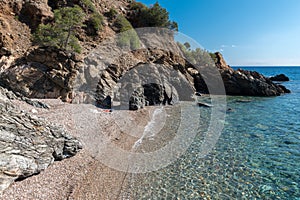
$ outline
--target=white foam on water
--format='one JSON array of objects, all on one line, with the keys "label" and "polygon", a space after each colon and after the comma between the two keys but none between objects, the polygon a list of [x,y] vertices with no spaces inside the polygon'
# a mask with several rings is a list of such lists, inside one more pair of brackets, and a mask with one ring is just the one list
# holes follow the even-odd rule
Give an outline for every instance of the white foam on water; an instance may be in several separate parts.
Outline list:
[{"label": "white foam on water", "polygon": [[138,139],[133,146],[132,149],[135,149],[139,147],[142,143],[144,138],[149,138],[153,137],[158,133],[160,132],[164,125],[166,117],[166,113],[163,107],[153,110],[155,111],[150,115],[150,120],[146,126],[145,125],[144,131],[141,138]]}]

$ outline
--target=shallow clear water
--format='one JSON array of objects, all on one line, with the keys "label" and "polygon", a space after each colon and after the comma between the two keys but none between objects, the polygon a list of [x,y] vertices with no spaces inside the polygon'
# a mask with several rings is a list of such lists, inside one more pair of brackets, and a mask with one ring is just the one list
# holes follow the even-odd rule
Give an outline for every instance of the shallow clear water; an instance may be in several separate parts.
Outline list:
[{"label": "shallow clear water", "polygon": [[[250,70],[255,70],[267,76],[283,73],[289,76],[291,81],[283,84],[293,92],[284,96],[266,98],[254,97],[227,97],[227,107],[232,109],[227,114],[224,130],[213,151],[204,158],[199,157],[203,133],[207,128],[205,123],[210,113],[209,108],[199,108],[195,106],[194,112],[201,112],[201,123],[199,129],[199,133],[186,153],[174,163],[165,168],[155,172],[144,174],[133,174],[130,179],[128,191],[126,198],[135,199],[296,199],[300,200],[300,68],[267,68],[246,68]],[[242,102],[238,100],[247,100]]]}]

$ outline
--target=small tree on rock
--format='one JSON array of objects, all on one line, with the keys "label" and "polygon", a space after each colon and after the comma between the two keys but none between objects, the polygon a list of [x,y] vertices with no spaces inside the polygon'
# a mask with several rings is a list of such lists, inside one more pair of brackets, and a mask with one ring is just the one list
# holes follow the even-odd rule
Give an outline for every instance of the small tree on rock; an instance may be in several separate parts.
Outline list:
[{"label": "small tree on rock", "polygon": [[178,25],[175,21],[170,21],[168,11],[164,8],[160,6],[158,2],[156,2],[153,6],[149,7],[148,7],[141,3],[135,2],[133,2],[130,7],[131,11],[132,9],[132,14],[129,18],[132,24],[135,28],[144,27],[158,27],[167,28],[176,31],[178,31]]},{"label": "small tree on rock", "polygon": [[70,51],[80,52],[80,46],[78,42],[78,38],[75,35],[75,29],[83,25],[84,16],[85,16],[83,11],[78,5],[73,7],[66,7],[58,9],[54,11],[54,23],[50,24],[40,24],[37,30],[34,35],[34,42],[40,45],[45,46],[54,46],[61,49],[65,50]]}]

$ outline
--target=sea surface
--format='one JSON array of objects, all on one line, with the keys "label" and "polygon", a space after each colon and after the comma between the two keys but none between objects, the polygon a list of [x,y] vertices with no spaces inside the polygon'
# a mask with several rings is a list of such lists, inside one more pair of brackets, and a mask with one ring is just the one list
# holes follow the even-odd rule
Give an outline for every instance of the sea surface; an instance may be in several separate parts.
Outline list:
[{"label": "sea surface", "polygon": [[[170,165],[157,171],[144,174],[133,174],[130,179],[128,191],[125,198],[132,199],[273,199],[279,199],[300,200],[300,67],[239,67],[248,70],[255,70],[266,76],[270,76],[284,73],[292,80],[283,84],[293,93],[275,97],[227,97],[227,110],[225,124],[223,131],[212,151],[203,158],[200,151],[203,140],[204,132],[207,128],[210,112],[210,108],[201,108],[192,104],[184,105],[188,107],[193,106],[193,112],[201,112],[202,125],[199,124],[199,132],[186,152],[176,161]],[[188,116],[182,119],[181,123],[190,123]]]}]

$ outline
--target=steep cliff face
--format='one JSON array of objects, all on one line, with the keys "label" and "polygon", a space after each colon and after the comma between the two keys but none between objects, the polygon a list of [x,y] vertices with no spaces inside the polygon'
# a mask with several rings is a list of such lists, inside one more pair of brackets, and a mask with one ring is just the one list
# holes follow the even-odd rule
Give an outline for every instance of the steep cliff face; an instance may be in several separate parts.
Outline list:
[{"label": "steep cliff face", "polygon": [[15,15],[13,13],[11,14],[6,15],[2,13],[0,13],[0,58],[2,61],[2,57],[17,56],[19,56],[23,54],[31,47],[31,43],[30,38],[31,38],[30,29],[26,25],[15,19]]}]

